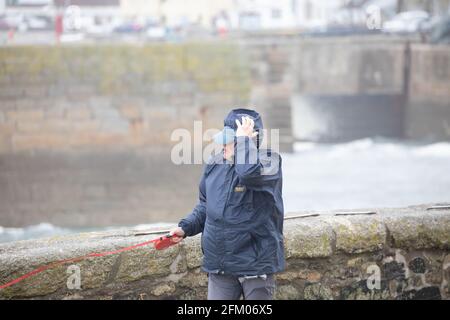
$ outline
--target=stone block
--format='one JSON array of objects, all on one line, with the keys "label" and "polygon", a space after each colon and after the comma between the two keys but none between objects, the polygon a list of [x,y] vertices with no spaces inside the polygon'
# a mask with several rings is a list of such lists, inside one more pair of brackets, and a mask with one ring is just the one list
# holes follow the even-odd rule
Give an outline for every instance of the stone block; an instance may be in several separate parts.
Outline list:
[{"label": "stone block", "polygon": [[196,235],[198,236],[190,237],[186,238],[183,242],[183,249],[186,253],[187,267],[191,269],[194,268],[201,266],[203,258],[203,254],[201,248],[201,235]]},{"label": "stone block", "polygon": [[371,252],[383,249],[386,243],[386,230],[384,224],[376,218],[362,217],[354,217],[348,218],[340,217],[329,221],[336,235],[336,249],[349,253]]},{"label": "stone block", "polygon": [[393,242],[392,245],[397,248],[412,249],[422,249],[431,248],[450,249],[450,214],[443,212],[438,214],[424,213],[420,215],[414,214],[413,213],[409,214],[392,215],[383,219],[389,232]]},{"label": "stone block", "polygon": [[332,247],[333,235],[332,230],[328,224],[313,218],[312,218],[307,221],[287,223],[284,230],[285,250],[287,258],[306,258],[327,257],[332,254]]}]

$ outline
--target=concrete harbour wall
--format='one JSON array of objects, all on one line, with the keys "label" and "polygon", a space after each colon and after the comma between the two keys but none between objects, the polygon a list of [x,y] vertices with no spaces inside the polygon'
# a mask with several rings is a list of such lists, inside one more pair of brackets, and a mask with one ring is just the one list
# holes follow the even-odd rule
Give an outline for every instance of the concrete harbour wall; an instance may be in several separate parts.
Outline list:
[{"label": "concrete harbour wall", "polygon": [[446,140],[450,140],[450,46],[440,45],[442,46],[413,45],[411,48],[411,63],[409,87],[408,104],[405,116],[405,133],[406,137],[414,139],[425,139],[433,141]]}]

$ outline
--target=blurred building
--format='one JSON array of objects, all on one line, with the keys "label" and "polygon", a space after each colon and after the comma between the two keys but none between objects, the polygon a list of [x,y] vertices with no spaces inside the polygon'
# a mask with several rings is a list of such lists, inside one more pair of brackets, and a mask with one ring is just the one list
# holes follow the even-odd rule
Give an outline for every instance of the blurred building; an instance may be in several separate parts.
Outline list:
[{"label": "blurred building", "polygon": [[[194,1],[174,0],[157,0],[157,13],[166,24],[170,26],[192,24],[197,24],[207,28],[214,26],[216,20],[219,16],[227,20],[227,13],[232,10],[233,4],[233,0],[198,0]],[[123,3],[140,2],[135,0],[122,0]]]},{"label": "blurred building", "polygon": [[297,22],[296,12],[298,0],[281,0],[277,1],[263,0],[235,0],[231,11],[230,12],[230,20],[231,24],[234,29],[252,30],[269,29],[292,28],[296,26]]},{"label": "blurred building", "polygon": [[57,14],[64,14],[64,31],[77,31],[107,36],[115,32],[129,33],[151,29],[165,29],[190,30],[186,33],[191,34],[193,30],[226,32],[230,30],[257,31],[262,30],[291,30],[322,31],[351,26],[365,26],[367,19],[367,10],[369,6],[379,8],[382,20],[390,19],[398,12],[417,10],[427,11],[432,16],[449,12],[450,0],[299,0],[194,0],[190,1],[178,0],[0,0],[0,15],[12,28],[23,31],[28,30],[49,30],[53,25],[53,20]]},{"label": "blurred building", "polygon": [[322,26],[327,24],[333,17],[338,9],[346,5],[348,1],[344,0],[331,0],[325,1],[303,0],[297,0],[298,4],[297,5],[296,12],[298,24],[299,27],[303,27]]},{"label": "blurred building", "polygon": [[91,15],[97,15],[101,16],[106,15],[122,15],[121,11],[120,0],[0,0],[0,14],[2,7],[6,13],[14,13],[35,14],[46,11],[47,12],[53,12],[54,9],[65,9],[69,7],[80,7],[84,14]]},{"label": "blurred building", "polygon": [[0,14],[7,13],[32,13],[41,12],[46,9],[52,4],[53,0],[0,0]]},{"label": "blurred building", "polygon": [[55,7],[59,8],[78,7],[82,10],[83,14],[93,15],[98,16],[111,16],[116,15],[116,16],[121,14],[120,5],[120,0],[52,0]]}]

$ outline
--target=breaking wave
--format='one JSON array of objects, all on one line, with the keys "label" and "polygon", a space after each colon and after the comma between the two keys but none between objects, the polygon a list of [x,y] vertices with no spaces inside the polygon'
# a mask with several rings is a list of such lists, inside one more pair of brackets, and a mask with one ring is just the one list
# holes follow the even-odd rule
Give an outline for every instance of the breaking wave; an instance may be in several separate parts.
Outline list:
[{"label": "breaking wave", "polygon": [[88,228],[67,228],[59,227],[49,223],[42,223],[21,228],[9,228],[0,226],[0,243],[41,238],[65,235],[82,232],[95,231],[106,231],[113,230],[130,229],[138,231],[153,230],[163,230],[168,229],[173,226],[173,224],[161,222],[163,223],[146,224],[142,224],[134,226],[128,226],[120,227],[114,226],[110,227]]},{"label": "breaking wave", "polygon": [[[307,142],[299,142],[294,145],[294,153],[283,155],[283,194],[285,211],[349,209],[374,207],[401,206],[423,203],[449,202],[450,178],[450,142],[442,142],[424,144],[375,138],[375,139],[366,138],[345,143],[332,144]],[[143,224],[132,226],[127,226],[96,228],[65,228],[46,223],[20,228],[12,228],[0,227],[0,243],[69,234],[90,231],[115,230],[129,228],[137,231],[161,229],[169,229],[173,224],[162,222],[151,224]]]},{"label": "breaking wave", "polygon": [[69,234],[76,231],[59,227],[53,225],[48,223],[41,223],[37,225],[34,225],[22,228],[14,228],[0,227],[0,242],[6,242],[24,240],[36,238]]},{"label": "breaking wave", "polygon": [[294,150],[295,154],[304,154],[321,152],[330,157],[347,157],[351,155],[368,153],[372,154],[394,156],[430,157],[443,158],[450,158],[450,142],[440,142],[428,144],[407,143],[380,139],[367,138],[343,143],[330,144],[307,142],[296,142],[294,145]]}]

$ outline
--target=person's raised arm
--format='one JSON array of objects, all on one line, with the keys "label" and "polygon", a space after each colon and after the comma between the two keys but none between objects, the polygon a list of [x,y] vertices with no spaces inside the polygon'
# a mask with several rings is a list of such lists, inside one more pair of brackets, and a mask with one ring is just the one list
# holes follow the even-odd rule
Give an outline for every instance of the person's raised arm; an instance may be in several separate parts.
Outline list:
[{"label": "person's raised arm", "polygon": [[258,133],[253,131],[254,123],[252,119],[244,116],[241,124],[237,119],[236,122],[237,126],[236,137],[235,158],[236,156],[235,167],[235,171],[245,185],[253,189],[266,190],[281,178],[281,157],[276,153],[261,154],[258,149],[253,139]]}]

